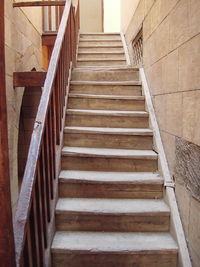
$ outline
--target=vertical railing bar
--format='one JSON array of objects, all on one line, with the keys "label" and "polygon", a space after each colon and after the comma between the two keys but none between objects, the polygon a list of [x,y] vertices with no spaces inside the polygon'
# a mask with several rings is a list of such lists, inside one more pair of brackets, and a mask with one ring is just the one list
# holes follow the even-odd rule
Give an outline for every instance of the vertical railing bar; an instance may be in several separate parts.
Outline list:
[{"label": "vertical railing bar", "polygon": [[54,168],[54,179],[56,179],[56,121],[55,106],[55,88],[54,86],[52,93],[52,127],[53,141],[54,149],[53,147],[53,152]]},{"label": "vertical railing bar", "polygon": [[27,232],[26,236],[27,246],[27,252],[26,250],[27,255],[24,256],[24,262],[25,266],[24,267],[28,264],[29,267],[34,267],[33,263],[33,259],[32,250],[33,252],[32,245],[31,237],[30,224],[30,219],[27,224]]},{"label": "vertical railing bar", "polygon": [[38,230],[37,212],[36,205],[35,189],[34,187],[33,195],[33,199],[32,206],[30,214],[30,228],[32,240],[33,254],[33,258],[35,266],[38,267],[40,266],[40,256],[39,247]]},{"label": "vertical railing bar", "polygon": [[[52,107],[50,104],[50,107],[48,115],[48,120],[49,128],[48,126],[49,133],[48,131],[49,138],[49,142],[50,158],[50,169],[51,177],[52,191],[53,191],[54,175],[54,167],[53,152],[53,141],[52,130],[51,111]],[[55,193],[53,192],[52,192],[53,194]]]},{"label": "vertical railing bar", "polygon": [[[17,261],[18,267],[41,267],[46,266],[46,249],[49,249],[49,241],[48,234],[49,230],[53,225],[53,218],[54,214],[51,209],[55,204],[55,182],[57,171],[56,163],[57,151],[57,147],[60,143],[63,116],[64,116],[66,90],[70,72],[71,62],[75,65],[75,59],[77,35],[78,28],[77,23],[79,18],[75,17],[75,13],[70,0],[66,4],[63,18],[58,33],[59,38],[56,39],[55,46],[58,47],[58,54],[54,47],[41,100],[32,137],[25,173],[25,181],[23,185],[19,201],[20,205],[16,219],[15,229],[16,241],[20,243],[17,253]],[[55,8],[55,23],[53,23],[53,13],[50,6],[47,10],[49,30],[52,30],[52,25],[58,27],[59,21],[63,12],[63,7]],[[29,203],[24,206],[22,199],[27,199]],[[27,219],[22,223],[23,217]],[[28,195],[26,192],[28,186]]]},{"label": "vertical railing bar", "polygon": [[36,202],[37,217],[38,225],[38,232],[39,246],[40,262],[41,266],[43,266],[44,260],[43,256],[44,246],[45,248],[44,241],[44,228],[45,228],[43,223],[43,219],[44,213],[42,202],[43,196],[41,193],[41,186],[40,179],[41,181],[40,172],[40,166],[38,163],[37,172],[37,177],[35,186]]},{"label": "vertical railing bar", "polygon": [[[46,170],[47,166],[46,168],[45,153],[45,133],[44,135],[44,140],[42,144],[42,153],[41,151],[42,159],[42,165],[43,177],[45,184],[46,194],[46,198],[47,212],[47,216],[48,222],[50,221],[51,211],[50,202],[51,198],[50,193],[50,189],[48,179],[48,173],[47,175]],[[45,180],[44,178],[45,176]]]},{"label": "vertical railing bar", "polygon": [[55,82],[55,108],[56,124],[56,142],[58,146],[60,143],[60,124],[59,109],[59,98],[60,100],[59,93],[59,76],[57,71]]},{"label": "vertical railing bar", "polygon": [[[48,120],[49,119],[47,119],[45,127],[46,129],[45,133],[46,137],[45,148],[45,160],[47,164],[47,171],[46,169],[47,174],[49,187],[51,199],[53,199],[53,186],[51,174],[50,168],[51,169],[50,157],[49,144],[49,127]],[[51,213],[51,208],[50,211]],[[48,114],[47,117],[48,118]]]},{"label": "vertical railing bar", "polygon": [[47,232],[48,222],[47,224],[48,219],[47,202],[46,182],[46,177],[47,176],[43,175],[44,170],[43,169],[43,153],[44,153],[43,149],[41,149],[41,153],[39,163],[40,161],[40,165],[38,167],[38,172],[39,170],[40,174],[38,174],[39,178],[38,177],[40,184],[42,199],[42,204],[43,214],[42,219],[43,223],[43,227],[44,245],[46,249],[47,247]]},{"label": "vertical railing bar", "polygon": [[48,17],[49,31],[53,30],[52,29],[52,21],[51,20],[52,16],[51,12],[52,14],[51,10],[51,6],[49,6],[48,9]]}]

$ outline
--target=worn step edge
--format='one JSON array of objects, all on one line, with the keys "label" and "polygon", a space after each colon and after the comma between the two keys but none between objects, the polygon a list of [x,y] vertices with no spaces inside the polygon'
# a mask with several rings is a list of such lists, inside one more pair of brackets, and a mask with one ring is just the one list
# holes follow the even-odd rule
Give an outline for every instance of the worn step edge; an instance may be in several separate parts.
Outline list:
[{"label": "worn step edge", "polygon": [[98,48],[96,49],[101,48],[122,48],[123,50],[123,44],[116,44],[118,45],[110,44],[112,45],[104,44],[106,45],[101,44],[97,45],[93,45],[81,44],[80,46],[80,43],[78,47],[81,48]]},{"label": "worn step edge", "polygon": [[80,32],[80,35],[101,35],[99,36],[106,35],[104,36],[109,35],[119,35],[120,37],[120,33],[116,32],[115,33],[111,32],[105,32],[107,33],[103,32]]},{"label": "worn step edge", "polygon": [[145,99],[145,97],[143,96],[131,96],[115,95],[102,95],[86,94],[82,94],[70,93],[69,96],[71,98],[78,98],[95,99],[101,99],[116,100],[116,99],[119,100],[133,100],[144,101]]},{"label": "worn step edge", "polygon": [[115,158],[134,159],[146,159],[157,160],[158,156],[157,153],[151,150],[135,150],[117,149],[97,148],[74,147],[68,147],[64,146],[62,150],[62,156],[82,157],[89,157],[108,158]]},{"label": "worn step edge", "polygon": [[103,85],[112,86],[112,85],[116,86],[120,85],[118,86],[130,86],[139,85],[140,87],[141,83],[142,82],[136,81],[110,81],[112,82],[106,81],[71,81],[70,84],[73,85]]},{"label": "worn step edge", "polygon": [[156,184],[163,184],[164,180],[163,179],[158,173],[144,172],[133,173],[129,172],[111,172],[89,171],[84,171],[62,170],[60,173],[59,178],[59,182],[64,183],[72,182],[77,183],[83,183],[81,182],[88,183],[108,183],[127,184],[127,183],[134,184],[147,184],[151,183]]},{"label": "worn step edge", "polygon": [[138,254],[142,255],[153,254],[177,254],[178,250],[177,245],[169,233],[117,233],[109,232],[105,233],[95,232],[73,232],[57,231],[54,238],[52,245],[52,253],[60,253],[71,254],[72,252],[80,254],[82,253],[93,254],[103,254],[107,253],[112,254]]},{"label": "worn step edge", "polygon": [[101,38],[103,39],[97,38],[98,39],[92,38],[94,39],[90,38],[92,39],[88,38],[82,38],[82,36],[79,40],[80,43],[79,44],[82,42],[122,42],[122,39],[120,38],[115,38],[117,39],[113,38],[106,38],[108,39],[104,38],[106,39]]},{"label": "worn step edge", "polygon": [[103,116],[116,116],[114,117],[122,116],[127,117],[125,116],[132,117],[144,117],[148,118],[149,116],[149,114],[147,112],[143,111],[120,111],[102,110],[90,110],[72,109],[67,109],[67,112],[66,112],[69,116],[70,114],[77,115],[85,115],[92,116],[96,115]]},{"label": "worn step edge", "polygon": [[[137,67],[123,66],[118,67],[112,66],[111,66],[105,70],[101,67],[99,66],[97,66],[93,71],[103,72],[106,71],[106,72],[113,71],[117,71],[128,72],[137,71],[138,73],[139,69]],[[83,71],[82,68],[77,67],[73,69],[73,72],[80,71],[78,72],[82,71],[81,72]],[[84,73],[86,71],[91,71],[90,69],[86,70],[88,69],[84,69]],[[102,53],[101,51],[100,53]]]},{"label": "worn step edge", "polygon": [[107,51],[103,52],[94,51],[88,52],[80,51],[79,50],[78,55],[97,55],[95,54],[100,55],[105,55],[103,54],[108,55],[116,55],[120,54],[118,55],[125,54],[125,52],[123,51],[109,51],[111,52]]},{"label": "worn step edge", "polygon": [[126,58],[124,57],[120,58],[79,58],[78,57],[77,62],[106,62],[115,61],[113,62],[118,61],[126,61]]},{"label": "worn step edge", "polygon": [[159,215],[170,216],[170,210],[166,203],[162,200],[142,199],[109,199],[103,198],[105,199],[99,198],[59,198],[56,207],[56,214],[76,213],[83,214],[81,213],[88,214],[101,214],[108,215],[110,214],[115,216],[122,215],[130,215],[151,216]]},{"label": "worn step edge", "polygon": [[90,134],[101,134],[120,135],[126,135],[143,136],[153,136],[153,131],[150,129],[131,128],[115,128],[91,127],[65,127],[64,130],[65,133],[71,133]]}]

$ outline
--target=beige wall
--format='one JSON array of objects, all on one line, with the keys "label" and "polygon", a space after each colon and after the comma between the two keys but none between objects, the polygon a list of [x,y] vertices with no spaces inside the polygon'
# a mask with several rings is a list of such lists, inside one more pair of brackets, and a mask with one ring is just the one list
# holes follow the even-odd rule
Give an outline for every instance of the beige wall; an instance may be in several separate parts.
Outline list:
[{"label": "beige wall", "polygon": [[102,32],[103,30],[103,0],[80,0],[80,31],[83,32]]},{"label": "beige wall", "polygon": [[[181,139],[193,143],[200,152],[200,122],[200,44],[200,0],[140,0],[140,2],[126,32],[126,37],[131,55],[131,43],[134,36],[143,22],[144,56],[144,66],[150,87],[162,137],[170,168],[171,174],[175,177],[176,185],[176,193],[181,215],[189,246],[193,262],[193,267],[198,267],[200,260],[200,202],[192,196],[191,190],[186,189],[187,185],[184,180],[181,181],[176,179],[177,165],[177,140]],[[190,173],[194,176],[195,172],[192,165],[196,159],[199,163],[200,156],[198,153],[196,158],[190,158],[187,163],[190,169]],[[200,178],[198,172],[195,177],[198,182]]]},{"label": "beige wall", "polygon": [[140,0],[121,0],[121,28],[122,32],[126,32],[128,26],[132,18],[134,12],[137,7],[138,4]]},{"label": "beige wall", "polygon": [[18,135],[19,125],[19,118],[22,98],[23,96],[23,88],[13,88],[13,72],[18,71],[30,71],[33,67],[41,71],[42,61],[41,36],[42,26],[42,12],[41,8],[12,8],[13,0],[6,0],[5,7],[5,42],[6,64],[7,101],[8,117],[9,150],[10,166],[11,188],[13,211],[15,207],[18,197],[18,181],[17,158]]}]

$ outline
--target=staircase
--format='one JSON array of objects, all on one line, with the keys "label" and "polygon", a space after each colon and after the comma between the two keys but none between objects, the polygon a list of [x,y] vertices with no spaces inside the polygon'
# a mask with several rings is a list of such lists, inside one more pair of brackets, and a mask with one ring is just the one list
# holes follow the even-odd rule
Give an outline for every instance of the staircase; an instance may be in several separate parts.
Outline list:
[{"label": "staircase", "polygon": [[122,40],[120,34],[81,34],[80,38],[77,62],[77,67],[73,70],[67,109],[66,124],[64,135],[59,182],[58,200],[56,210],[56,231],[52,246],[52,267],[74,266],[97,267],[130,267],[172,267],[177,266],[178,247],[170,233],[170,210],[163,198],[163,179],[158,172],[158,155],[153,149],[153,133],[149,126],[149,115],[145,109],[145,99],[143,95],[138,70],[127,66]]}]

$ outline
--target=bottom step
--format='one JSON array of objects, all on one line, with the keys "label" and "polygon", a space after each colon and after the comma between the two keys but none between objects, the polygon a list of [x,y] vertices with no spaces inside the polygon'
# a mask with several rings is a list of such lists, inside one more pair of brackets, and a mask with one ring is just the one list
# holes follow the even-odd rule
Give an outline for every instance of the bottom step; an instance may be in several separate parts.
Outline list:
[{"label": "bottom step", "polygon": [[62,267],[67,266],[80,267],[84,266],[85,267],[114,267],[118,266],[129,267],[144,267],[148,266],[157,267],[173,267],[177,266],[177,259],[178,249],[176,243],[168,233],[110,233],[88,232],[57,232],[52,245],[52,258],[54,267]]}]

